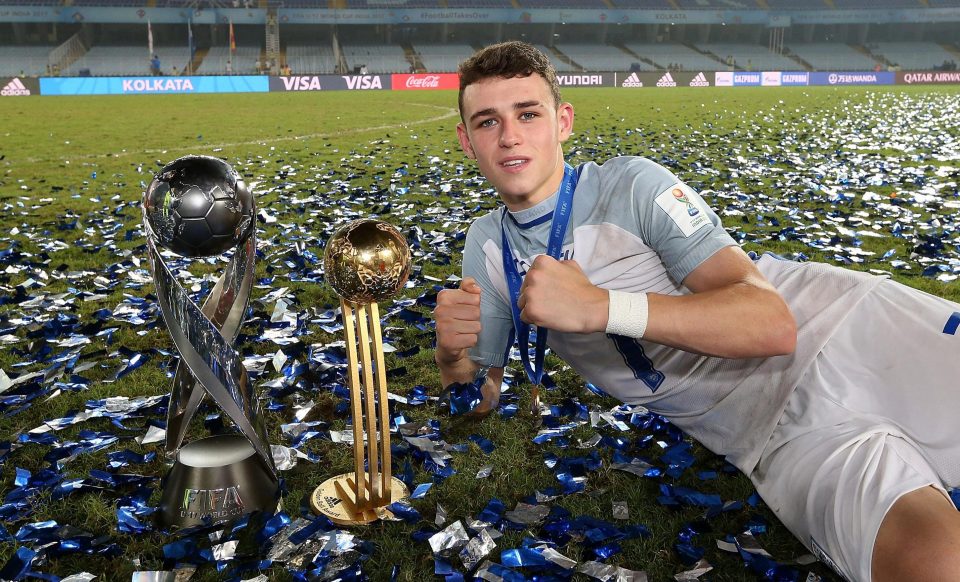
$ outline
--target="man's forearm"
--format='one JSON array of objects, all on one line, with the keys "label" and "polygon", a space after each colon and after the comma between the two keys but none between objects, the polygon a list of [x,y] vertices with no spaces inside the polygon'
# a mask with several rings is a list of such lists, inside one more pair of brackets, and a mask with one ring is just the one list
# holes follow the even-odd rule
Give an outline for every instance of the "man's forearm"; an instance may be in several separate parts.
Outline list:
[{"label": "man's forearm", "polygon": [[480,366],[468,357],[468,350],[462,350],[456,354],[447,354],[439,350],[435,354],[435,360],[439,369],[442,386],[446,387],[455,382],[462,383],[472,382],[476,373]]}]

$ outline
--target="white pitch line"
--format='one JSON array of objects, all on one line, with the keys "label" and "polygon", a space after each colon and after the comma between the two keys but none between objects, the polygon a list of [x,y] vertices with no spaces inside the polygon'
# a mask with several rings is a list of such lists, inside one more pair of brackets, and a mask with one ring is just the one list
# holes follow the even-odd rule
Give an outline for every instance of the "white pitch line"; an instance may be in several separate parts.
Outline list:
[{"label": "white pitch line", "polygon": [[[342,130],[334,132],[324,132],[292,136],[286,136],[229,143],[211,144],[202,144],[204,149],[217,149],[250,145],[266,145],[280,142],[316,139],[323,139],[337,136],[350,135],[374,131],[392,130],[408,126],[437,122],[459,115],[459,111],[452,108],[426,104],[408,104],[417,106],[444,110],[443,114],[428,118],[408,122]],[[114,158],[132,155],[151,154],[184,151],[195,151],[199,148],[197,144],[188,146],[134,151],[126,151],[110,154],[91,154],[58,158],[55,161],[94,159],[110,157]],[[29,163],[46,162],[52,160],[47,158],[28,158],[20,161]]]}]

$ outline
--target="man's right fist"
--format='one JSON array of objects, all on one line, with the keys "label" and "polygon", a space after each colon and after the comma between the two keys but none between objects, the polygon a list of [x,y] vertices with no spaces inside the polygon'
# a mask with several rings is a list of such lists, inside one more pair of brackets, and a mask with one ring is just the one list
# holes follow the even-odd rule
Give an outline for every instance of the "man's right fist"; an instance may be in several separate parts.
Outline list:
[{"label": "man's right fist", "polygon": [[438,294],[436,307],[433,313],[436,326],[437,345],[436,356],[438,362],[456,362],[464,357],[464,351],[476,345],[481,328],[480,319],[480,306],[481,288],[472,277],[462,279],[459,289],[444,289]]}]

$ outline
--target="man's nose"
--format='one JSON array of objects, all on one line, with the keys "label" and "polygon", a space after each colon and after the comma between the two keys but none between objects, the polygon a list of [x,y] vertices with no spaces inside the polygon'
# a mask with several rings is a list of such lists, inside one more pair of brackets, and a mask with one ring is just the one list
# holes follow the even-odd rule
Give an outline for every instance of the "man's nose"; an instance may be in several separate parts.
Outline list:
[{"label": "man's nose", "polygon": [[521,141],[519,129],[516,123],[508,121],[502,123],[501,127],[500,142],[501,147],[509,148],[518,145]]}]

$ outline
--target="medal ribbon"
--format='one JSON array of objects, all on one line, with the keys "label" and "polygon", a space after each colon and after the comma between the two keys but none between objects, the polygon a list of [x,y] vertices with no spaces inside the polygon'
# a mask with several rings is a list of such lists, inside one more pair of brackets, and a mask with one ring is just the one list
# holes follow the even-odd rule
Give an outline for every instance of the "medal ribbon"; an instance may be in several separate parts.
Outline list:
[{"label": "medal ribbon", "polygon": [[[540,385],[543,374],[543,362],[546,347],[548,328],[537,328],[534,361],[531,366],[529,355],[529,341],[530,325],[521,321],[518,300],[523,278],[517,267],[506,233],[506,224],[502,223],[502,257],[504,270],[511,299],[512,315],[522,362],[528,378],[534,386]],[[553,218],[546,253],[555,259],[559,259],[572,208],[573,195],[579,178],[579,170],[575,170],[571,165],[565,164],[563,181],[558,194],[557,205],[553,212]],[[539,224],[549,218],[548,215],[525,225],[518,225],[522,228]],[[505,220],[509,213],[505,208],[503,216]]]}]

